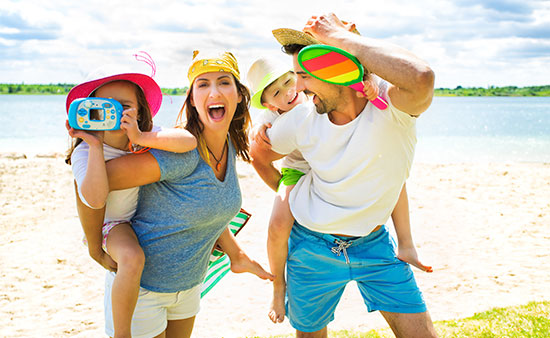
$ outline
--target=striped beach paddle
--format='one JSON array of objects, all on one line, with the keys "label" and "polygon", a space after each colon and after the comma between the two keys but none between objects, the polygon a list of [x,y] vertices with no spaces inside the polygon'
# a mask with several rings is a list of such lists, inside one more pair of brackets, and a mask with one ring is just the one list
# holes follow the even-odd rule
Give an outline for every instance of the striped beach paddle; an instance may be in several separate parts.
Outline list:
[{"label": "striped beach paddle", "polygon": [[[298,53],[298,61],[303,70],[315,78],[329,83],[346,86],[363,93],[364,85],[362,81],[364,74],[364,69],[357,58],[349,53],[339,48],[331,46],[318,44],[305,47]],[[388,105],[386,101],[378,96],[375,100],[371,101],[378,109],[382,110],[386,109]]]},{"label": "striped beach paddle", "polygon": [[[201,298],[205,296],[230,270],[231,263],[227,254],[217,248],[214,248],[209,260],[206,276],[201,287]],[[251,215],[243,209],[240,209],[239,213],[232,219],[228,225],[229,229],[234,236],[245,226],[251,216]]]}]

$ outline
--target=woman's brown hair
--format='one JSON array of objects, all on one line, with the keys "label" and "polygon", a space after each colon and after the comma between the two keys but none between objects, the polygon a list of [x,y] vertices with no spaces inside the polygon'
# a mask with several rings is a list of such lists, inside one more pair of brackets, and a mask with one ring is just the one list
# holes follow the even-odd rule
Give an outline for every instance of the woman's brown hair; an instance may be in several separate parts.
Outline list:
[{"label": "woman's brown hair", "polygon": [[[242,84],[232,75],[235,81],[238,93],[242,98],[241,102],[237,105],[235,113],[229,127],[229,135],[239,157],[246,162],[250,162],[248,135],[248,129],[251,124],[249,109],[250,101],[250,93],[247,87]],[[200,119],[196,108],[191,104],[192,90],[192,84],[188,91],[186,99],[180,111],[176,122],[178,127],[187,129],[192,134],[196,137],[199,145],[198,149],[204,159],[208,159],[209,157],[206,151],[200,144],[205,141],[201,136],[204,126]],[[183,119],[184,110],[186,115],[186,123]]]},{"label": "woman's brown hair", "polygon": [[[133,84],[135,88],[135,92],[137,100],[138,108],[138,126],[141,131],[150,131],[153,125],[151,111],[150,107],[143,91],[138,85],[130,81],[123,80],[113,81],[113,82],[124,81]],[[67,164],[71,164],[71,157],[74,150],[83,140],[80,138],[76,138],[72,140],[72,144],[70,148],[67,153],[65,161]],[[96,88],[88,97],[95,97],[95,91],[99,88]]]}]

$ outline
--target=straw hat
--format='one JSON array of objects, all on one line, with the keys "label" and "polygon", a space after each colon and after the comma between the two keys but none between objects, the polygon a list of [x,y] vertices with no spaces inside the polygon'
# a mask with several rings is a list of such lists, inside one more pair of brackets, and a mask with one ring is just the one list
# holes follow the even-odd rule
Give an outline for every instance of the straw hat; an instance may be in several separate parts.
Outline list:
[{"label": "straw hat", "polygon": [[277,41],[283,46],[293,44],[305,45],[306,46],[314,44],[320,44],[320,42],[311,35],[307,33],[300,31],[288,28],[280,28],[278,29],[274,29],[272,32]]},{"label": "straw hat", "polygon": [[[274,29],[272,32],[277,41],[283,46],[293,44],[303,45],[306,46],[316,44],[322,44],[321,42],[314,38],[311,34],[296,30],[288,28],[280,28],[278,29]],[[352,32],[359,35],[361,35],[355,27]],[[346,23],[345,20],[341,22]]]},{"label": "straw hat", "polygon": [[267,108],[261,104],[261,99],[264,89],[280,77],[290,71],[290,67],[274,59],[260,58],[252,64],[247,73],[247,81],[251,90],[254,94],[251,98],[251,105],[256,108],[261,109],[265,109]]}]

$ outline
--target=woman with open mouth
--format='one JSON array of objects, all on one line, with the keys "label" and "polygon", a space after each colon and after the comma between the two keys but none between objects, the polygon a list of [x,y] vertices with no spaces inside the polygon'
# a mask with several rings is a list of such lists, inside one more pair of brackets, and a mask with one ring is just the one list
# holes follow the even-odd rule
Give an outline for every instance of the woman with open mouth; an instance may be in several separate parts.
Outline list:
[{"label": "woman with open mouth", "polygon": [[[106,163],[110,190],[141,186],[136,214],[132,220],[132,226],[145,253],[145,264],[142,275],[140,292],[132,321],[132,337],[190,337],[199,308],[201,285],[205,277],[210,255],[216,243],[229,255],[232,272],[250,272],[263,279],[274,280],[272,276],[241,250],[227,226],[230,221],[240,211],[242,199],[236,171],[237,157],[249,162],[247,131],[250,125],[249,104],[250,94],[247,88],[239,82],[240,74],[235,57],[229,52],[212,55],[203,55],[195,52],[188,74],[190,90],[178,117],[178,127],[185,128],[197,138],[198,148],[185,153],[173,153],[154,149],[142,154],[119,157]],[[81,222],[91,222],[93,217],[81,214]],[[106,327],[112,320],[110,311],[106,310]],[[110,292],[109,275],[106,284],[106,294]]]}]

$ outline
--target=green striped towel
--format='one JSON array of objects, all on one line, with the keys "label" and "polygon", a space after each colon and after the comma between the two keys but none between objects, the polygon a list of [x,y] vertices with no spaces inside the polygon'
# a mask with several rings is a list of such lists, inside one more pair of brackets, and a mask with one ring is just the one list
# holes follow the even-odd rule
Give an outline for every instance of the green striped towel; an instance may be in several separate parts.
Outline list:
[{"label": "green striped towel", "polygon": [[[205,279],[202,285],[201,292],[201,298],[205,296],[230,270],[230,259],[219,247],[215,247],[211,255]],[[236,236],[241,229],[245,226],[251,216],[251,215],[243,209],[240,209],[239,213],[232,219],[228,225],[231,232]]]}]

